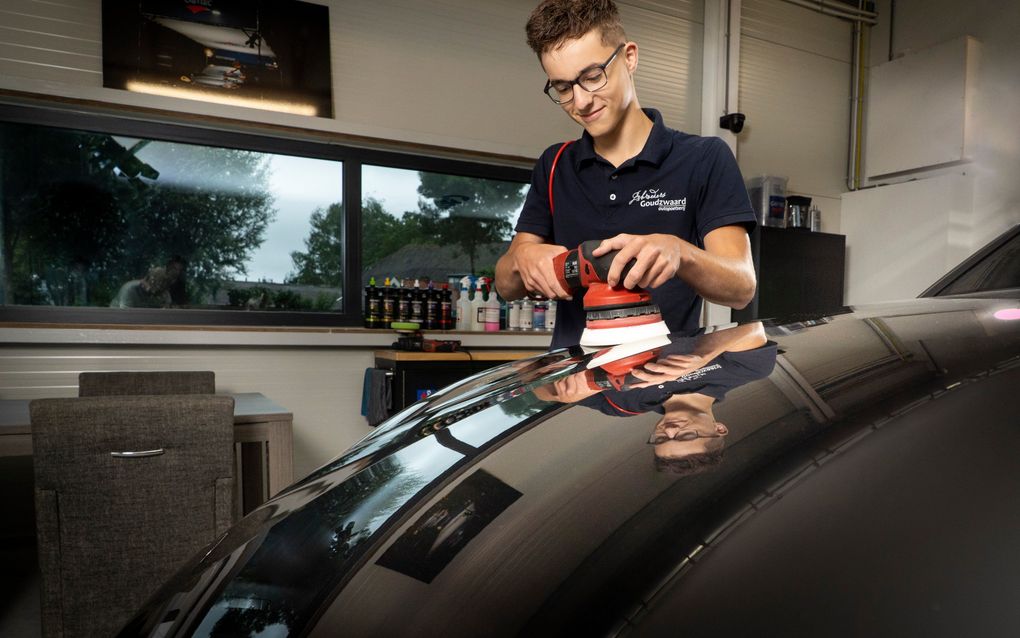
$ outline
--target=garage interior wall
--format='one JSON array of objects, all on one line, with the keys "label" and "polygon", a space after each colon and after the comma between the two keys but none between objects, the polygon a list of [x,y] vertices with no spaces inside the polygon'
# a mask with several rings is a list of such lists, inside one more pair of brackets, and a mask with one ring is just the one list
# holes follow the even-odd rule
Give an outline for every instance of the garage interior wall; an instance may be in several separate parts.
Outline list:
[{"label": "garage interior wall", "polygon": [[739,109],[747,118],[744,130],[737,137],[737,159],[745,178],[763,175],[788,177],[787,193],[809,196],[821,211],[823,232],[840,233],[841,195],[846,189],[846,160],[849,135],[852,23],[778,0],[743,0],[741,11],[739,95]]},{"label": "garage interior wall", "polygon": [[[1020,220],[1020,138],[1011,129],[1020,118],[1020,81],[1015,64],[1020,57],[1020,3],[1004,0],[979,0],[967,4],[944,0],[884,0],[878,3],[880,24],[870,45],[869,62],[872,67],[910,56],[926,56],[969,35],[976,41],[978,54],[974,62],[968,131],[967,158],[948,166],[923,167],[873,179],[862,190],[843,196],[843,230],[847,237],[847,299],[850,304],[916,296],[965,257]],[[922,82],[938,82],[948,75],[934,68]],[[916,131],[918,135],[931,136],[947,135],[947,130],[928,129]],[[909,109],[903,109],[903,128],[909,132],[912,122]],[[868,156],[883,149],[865,148],[865,174]],[[880,93],[872,92],[870,100],[890,99]]]},{"label": "garage interior wall", "polygon": [[[0,5],[0,89],[234,119],[238,121],[279,125],[534,159],[553,142],[579,136],[580,128],[559,111],[541,91],[546,78],[525,40],[524,24],[535,2],[528,0],[335,0],[317,3],[329,6],[335,119],[313,118],[102,88],[101,0],[27,1]],[[701,49],[703,9],[701,0],[670,2],[635,0],[619,3],[631,37],[641,43],[641,61],[636,79],[646,100],[661,109],[669,126],[696,132],[700,121]]]}]

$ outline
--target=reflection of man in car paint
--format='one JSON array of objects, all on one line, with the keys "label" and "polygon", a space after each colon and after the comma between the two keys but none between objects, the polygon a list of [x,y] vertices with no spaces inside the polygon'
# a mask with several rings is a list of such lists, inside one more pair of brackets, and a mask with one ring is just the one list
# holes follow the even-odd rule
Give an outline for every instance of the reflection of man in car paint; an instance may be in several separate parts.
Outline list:
[{"label": "reflection of man in car paint", "polygon": [[655,464],[657,469],[685,475],[700,473],[718,464],[722,459],[728,428],[715,420],[712,410],[715,398],[699,393],[673,395],[663,402],[664,415],[656,424],[648,442],[654,446]]},{"label": "reflection of man in car paint", "polygon": [[590,382],[591,371],[583,371],[534,389],[535,394],[542,400],[569,403],[579,402],[612,415],[622,416],[652,411],[662,412],[661,406],[669,396],[679,393],[701,392],[721,399],[729,389],[768,375],[775,364],[776,344],[768,341],[761,323],[756,322],[732,328],[694,336],[670,335],[671,342],[661,348],[655,360],[630,370],[620,389],[605,390]]},{"label": "reflection of man in car paint", "polygon": [[624,416],[652,411],[663,412],[662,404],[672,395],[683,393],[700,393],[722,400],[729,391],[746,383],[768,376],[775,366],[777,347],[775,342],[768,341],[762,323],[756,322],[691,338],[687,337],[673,337],[671,343],[663,348],[657,360],[631,372],[632,380],[620,390],[609,390],[585,400],[581,403],[608,414]]},{"label": "reflection of man in car paint", "polygon": [[682,474],[700,473],[721,461],[728,428],[714,420],[712,405],[723,398],[730,389],[769,375],[776,364],[777,345],[767,340],[762,323],[757,322],[694,337],[671,335],[671,343],[661,348],[656,359],[630,371],[618,389],[603,389],[592,383],[590,369],[535,389],[536,396],[546,401],[575,402],[613,416],[633,416],[652,411],[663,413],[648,440],[655,447],[656,468]]}]

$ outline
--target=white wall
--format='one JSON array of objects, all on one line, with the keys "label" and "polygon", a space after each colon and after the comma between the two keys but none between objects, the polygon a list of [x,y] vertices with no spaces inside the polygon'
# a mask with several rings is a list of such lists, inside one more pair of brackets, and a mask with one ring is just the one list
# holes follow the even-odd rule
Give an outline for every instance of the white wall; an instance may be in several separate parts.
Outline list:
[{"label": "white wall", "polygon": [[857,191],[844,196],[843,231],[848,237],[847,256],[846,303],[853,304],[876,302],[915,297],[970,253],[965,247],[974,231],[969,226],[973,212],[974,180],[972,176],[951,172],[945,175]]},{"label": "white wall", "polygon": [[[540,92],[546,78],[525,41],[524,25],[534,2],[525,0],[318,0],[329,7],[335,119],[311,118],[102,88],[101,0],[0,2],[0,89],[164,110],[174,113],[217,116],[257,124],[269,124],[527,158],[537,157],[550,143],[579,135],[581,130]],[[641,43],[641,63],[636,79],[645,100],[663,110],[666,121],[675,128],[697,131],[700,123],[700,55],[702,3],[698,0],[662,3],[651,0],[625,0],[620,3],[630,37]]]},{"label": "white wall", "polygon": [[[848,297],[856,303],[915,295],[970,253],[1013,224],[1020,223],[1020,137],[1012,124],[1020,120],[1020,76],[1016,64],[1020,57],[1020,4],[1010,0],[981,0],[965,3],[947,0],[887,0],[879,4],[881,27],[874,33],[888,35],[890,39],[872,41],[870,64],[877,65],[907,54],[920,52],[969,34],[979,42],[979,55],[974,73],[973,125],[967,146],[970,157],[954,166],[901,173],[869,183],[875,188],[843,197],[843,226],[848,242]],[[911,126],[911,110],[903,109],[903,126]],[[926,129],[921,135],[942,135],[943,131]],[[923,81],[940,82],[938,73]],[[887,282],[873,289],[868,283],[875,281]],[[917,264],[927,264],[923,276]],[[970,205],[965,211],[958,208],[965,202]],[[892,228],[904,229],[900,236]],[[884,98],[877,92],[872,99]]]},{"label": "white wall", "polygon": [[737,158],[744,176],[773,175],[788,177],[787,193],[811,196],[822,212],[822,231],[840,232],[840,197],[845,188],[849,117],[849,97],[852,38],[852,27],[848,22],[777,0],[743,0],[740,57],[739,110],[748,116],[744,131],[737,136]]}]

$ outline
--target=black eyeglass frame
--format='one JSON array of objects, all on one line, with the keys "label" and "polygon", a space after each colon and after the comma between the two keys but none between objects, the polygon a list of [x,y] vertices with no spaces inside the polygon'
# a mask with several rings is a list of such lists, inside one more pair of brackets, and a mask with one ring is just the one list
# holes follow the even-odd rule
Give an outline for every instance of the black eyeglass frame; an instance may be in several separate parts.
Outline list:
[{"label": "black eyeglass frame", "polygon": [[657,445],[671,441],[694,441],[698,439],[708,439],[721,438],[725,435],[718,432],[708,435],[704,434],[692,429],[682,429],[676,435],[672,436],[665,434],[658,435],[653,431],[647,442],[650,445]]},{"label": "black eyeglass frame", "polygon": [[[608,74],[606,69],[626,46],[626,42],[617,47],[609,58],[605,63],[593,65],[582,70],[574,80],[570,81],[557,81],[557,83],[568,83],[570,90],[570,98],[562,100],[555,97],[554,93],[550,93],[550,89],[553,89],[553,81],[548,79],[543,91],[553,102],[560,105],[570,103],[573,99],[573,87],[577,85],[587,92],[592,93],[600,90],[608,84]],[[581,82],[581,78],[595,70],[599,69],[603,75],[604,81],[600,86],[594,89],[587,89]]]}]

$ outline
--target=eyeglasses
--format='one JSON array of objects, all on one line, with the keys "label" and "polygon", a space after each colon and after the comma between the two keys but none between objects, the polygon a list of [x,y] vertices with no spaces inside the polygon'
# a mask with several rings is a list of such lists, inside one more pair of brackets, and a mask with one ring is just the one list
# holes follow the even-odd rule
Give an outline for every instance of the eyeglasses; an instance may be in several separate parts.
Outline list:
[{"label": "eyeglasses", "polygon": [[581,72],[575,80],[571,81],[560,80],[554,81],[547,81],[544,91],[552,101],[558,104],[565,104],[573,101],[573,86],[577,85],[589,92],[595,92],[605,87],[608,82],[606,69],[626,45],[621,43],[605,63],[587,68]]},{"label": "eyeglasses", "polygon": [[674,434],[670,435],[664,432],[661,433],[654,430],[648,441],[649,445],[658,445],[671,440],[680,441],[693,441],[702,438],[710,439],[715,438],[721,438],[725,435],[716,432],[707,435],[694,430],[685,429],[679,430]]}]

